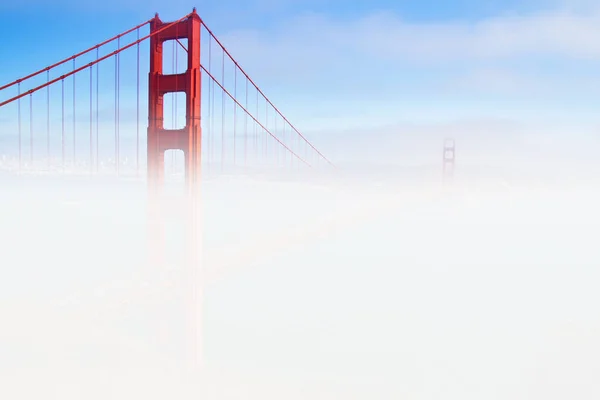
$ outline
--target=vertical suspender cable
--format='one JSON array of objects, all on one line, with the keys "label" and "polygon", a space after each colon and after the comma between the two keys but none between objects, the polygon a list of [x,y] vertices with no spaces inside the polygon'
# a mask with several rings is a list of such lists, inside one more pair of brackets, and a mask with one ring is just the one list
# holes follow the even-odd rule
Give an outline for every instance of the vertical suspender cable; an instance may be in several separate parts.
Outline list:
[{"label": "vertical suspender cable", "polygon": [[30,168],[34,167],[33,166],[33,111],[32,96],[32,92],[29,96],[29,109],[30,119],[29,123],[30,127]]},{"label": "vertical suspender cable", "polygon": [[89,152],[90,174],[94,173],[93,172],[93,68],[94,67],[90,66],[89,73],[89,95],[90,93],[89,100]]},{"label": "vertical suspender cable", "polygon": [[[215,83],[211,78],[210,82],[212,83],[211,92],[212,90],[211,99],[212,110],[211,113],[211,159],[214,164],[215,156],[216,129],[215,118],[215,107],[216,103],[215,98]],[[209,36],[211,41],[213,40],[212,36]]]},{"label": "vertical suspender cable", "polygon": [[[286,124],[284,120],[282,120],[282,142],[287,145],[285,131]],[[285,162],[287,157],[287,152],[284,148],[282,160],[282,166],[285,166]]]},{"label": "vertical suspender cable", "polygon": [[[75,78],[76,74],[73,74],[73,102],[72,106],[73,110],[73,168],[76,168],[76,82]],[[77,60],[73,59],[73,70],[77,69],[76,68],[76,61]]]},{"label": "vertical suspender cable", "polygon": [[[255,160],[259,165],[260,163],[260,153],[259,146],[258,133],[259,131],[258,126],[255,122],[254,127],[254,136],[253,138],[255,154],[256,158]],[[256,118],[259,118],[259,93],[257,88],[256,93]]]},{"label": "vertical suspender cable", "polygon": [[[224,135],[225,129],[225,93],[222,89],[222,117],[221,142],[221,173],[224,169],[225,149],[225,133]],[[224,88],[225,86],[225,81],[224,77],[225,71],[225,53],[223,50],[222,65],[222,81],[221,83]]]},{"label": "vertical suspender cable", "polygon": [[[248,111],[246,111],[245,115],[245,119],[244,140],[244,164],[246,167],[247,163],[247,146],[248,124]],[[248,81],[246,78],[245,93],[245,109],[248,110]]]},{"label": "vertical suspender cable", "polygon": [[[293,144],[293,131],[290,131],[289,147],[295,152],[295,150]],[[291,153],[289,156],[290,158],[290,168],[293,168],[294,160],[294,158]],[[284,131],[284,136],[285,134],[285,129]],[[287,122],[286,125],[284,126],[287,126]]]},{"label": "vertical suspender cable", "polygon": [[[265,144],[264,157],[265,155],[265,162],[268,162],[268,137],[267,132],[264,132]],[[265,100],[265,127],[268,131],[269,128],[268,123],[268,103],[266,97]]]},{"label": "vertical suspender cable", "polygon": [[[175,111],[176,104],[175,99],[177,94],[176,92],[172,94],[171,103],[171,109],[172,113],[171,118],[171,129],[176,129],[175,122],[175,117],[176,109]],[[172,64],[171,66],[172,74],[175,74],[175,55],[176,51],[175,40],[172,40]],[[171,174],[175,173],[174,172],[175,166],[175,151],[171,151]]]},{"label": "vertical suspender cable", "polygon": [[[47,163],[49,168],[50,166],[50,84],[47,88],[47,144],[47,153],[46,151],[47,158]],[[47,72],[47,81],[48,83],[50,79],[49,76],[49,69]]]},{"label": "vertical suspender cable", "polygon": [[[136,93],[137,91],[136,106],[136,173],[139,177],[139,152],[140,130],[140,43],[138,42],[137,47],[137,86]],[[137,32],[137,37],[138,41],[140,37],[140,30],[138,27]]]},{"label": "vertical suspender cable", "polygon": [[[96,172],[99,172],[99,159],[100,161],[99,154],[99,70],[100,66],[98,63],[96,66]],[[99,60],[99,50],[97,49],[96,59]]]},{"label": "vertical suspender cable", "polygon": [[[207,120],[208,122],[208,128],[206,134],[206,139],[207,149],[206,153],[207,157],[207,168],[210,173],[211,167],[211,160],[212,154],[211,149],[212,143],[211,136],[211,132],[213,127],[212,118],[212,110],[213,104],[211,96],[212,96],[212,79],[208,79],[208,116]],[[212,38],[209,34],[208,43],[208,70],[210,75],[212,76],[211,70],[212,62]]]},{"label": "vertical suspender cable", "polygon": [[[178,82],[176,79],[176,90],[173,94],[174,106],[175,113],[174,111],[174,128],[177,129],[177,125],[178,103],[177,98],[178,100]],[[179,47],[175,45],[175,41],[173,41],[174,51],[175,51],[174,58],[174,74],[178,74],[178,63]],[[177,160],[177,152],[174,151],[172,152],[174,160],[173,170],[175,171],[175,168]],[[176,36],[179,37],[179,23],[176,26]]]},{"label": "vertical suspender cable", "polygon": [[236,142],[237,120],[237,104],[234,102],[237,101],[237,66],[234,65],[234,97],[235,101],[233,101],[233,108],[234,106],[233,115],[234,119],[233,140],[233,164],[235,167],[236,163]]},{"label": "vertical suspender cable", "polygon": [[117,174],[119,169],[118,164],[118,117],[117,113],[118,105],[118,99],[117,101],[118,93],[117,85],[118,77],[118,54],[115,54],[115,79],[114,83],[115,87],[115,96],[114,100],[115,104],[114,113],[115,120],[114,121],[115,127],[114,125],[115,137],[115,148],[114,153],[115,167]]},{"label": "vertical suspender cable", "polygon": [[305,159],[310,165],[309,154],[309,149],[308,142],[306,140],[302,142],[304,142],[305,152]]},{"label": "vertical suspender cable", "polygon": [[[176,79],[176,90],[174,94],[173,93],[174,107],[175,112],[174,115],[174,128],[177,129],[178,115],[178,82]],[[176,46],[175,40],[173,43],[175,52],[174,57],[174,74],[178,74],[178,66],[179,46]],[[175,151],[173,152],[174,164],[174,171],[175,171],[177,160],[177,152]],[[176,26],[176,36],[179,37],[179,23]]]},{"label": "vertical suspender cable", "polygon": [[117,56],[115,53],[115,159],[114,157],[115,163],[115,171],[119,172],[119,166],[117,162],[117,147],[119,142],[117,130],[117,76],[117,68],[118,70],[117,61]]},{"label": "vertical suspender cable", "polygon": [[61,82],[61,102],[62,106],[61,107],[62,109],[61,114],[62,112],[61,119],[62,123],[61,134],[62,160],[62,168],[64,173],[65,167],[65,109],[64,86],[64,79],[62,79]]},{"label": "vertical suspender cable", "polygon": [[[116,121],[117,127],[117,153],[116,158],[117,172],[118,176],[120,172],[120,51],[117,55],[117,117]],[[120,50],[120,36],[117,41],[118,41],[118,47]]]},{"label": "vertical suspender cable", "polygon": [[[22,137],[21,116],[21,99],[19,99],[17,105],[18,103],[18,131],[19,143],[18,147],[19,151],[19,171],[21,171],[22,167]],[[18,93],[20,96],[21,92],[21,84],[19,81],[18,86]]]}]

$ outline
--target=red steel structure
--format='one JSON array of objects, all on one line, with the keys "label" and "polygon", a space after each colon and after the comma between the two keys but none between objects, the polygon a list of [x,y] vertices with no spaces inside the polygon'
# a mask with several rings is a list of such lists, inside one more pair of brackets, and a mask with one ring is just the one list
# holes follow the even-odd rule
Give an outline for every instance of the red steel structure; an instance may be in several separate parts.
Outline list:
[{"label": "red steel structure", "polygon": [[[196,340],[199,335],[201,318],[195,318],[201,307],[199,289],[195,284],[201,286],[199,275],[200,271],[201,225],[199,206],[199,192],[202,150],[201,103],[201,69],[200,58],[201,44],[200,39],[202,23],[195,9],[186,19],[169,23],[162,22],[157,13],[150,23],[150,60],[148,100],[147,157],[147,176],[150,193],[149,204],[150,210],[150,243],[149,262],[164,266],[166,246],[164,213],[167,211],[161,205],[159,190],[164,181],[164,164],[166,150],[181,150],[184,155],[184,168],[187,193],[187,212],[185,220],[187,235],[187,254],[188,276],[193,284],[190,288],[188,300],[191,306],[190,346],[194,348],[191,355],[200,353],[200,343]],[[180,129],[166,129],[164,122],[164,96],[169,93],[185,93],[185,126]],[[187,69],[181,73],[164,74],[163,49],[167,41],[173,41],[185,48],[187,55]],[[180,43],[184,38],[187,42],[187,49]]]},{"label": "red steel structure", "polygon": [[[173,22],[162,22],[158,15],[105,41],[23,77],[0,86],[0,112],[7,111],[14,121],[9,128],[1,119],[0,128],[18,139],[18,171],[33,167],[37,156],[43,154],[42,146],[34,148],[34,140],[42,131],[45,136],[47,167],[56,166],[52,153],[53,143],[60,141],[60,162],[63,172],[71,168],[75,173],[85,161],[78,151],[84,146],[88,155],[89,174],[108,171],[112,166],[118,176],[130,165],[124,158],[121,143],[135,129],[135,172],[140,171],[141,83],[141,45],[149,42],[147,154],[147,179],[150,197],[151,233],[155,253],[160,255],[165,234],[159,217],[163,210],[158,196],[165,177],[165,152],[171,150],[183,151],[186,188],[193,207],[198,203],[202,162],[220,153],[221,171],[225,160],[232,159],[235,165],[240,139],[243,139],[244,165],[252,149],[260,166],[294,169],[299,166],[311,167],[321,161],[334,166],[282,113],[265,94],[208,27],[195,10]],[[165,95],[185,93],[185,124],[180,130],[165,123]],[[172,46],[173,61],[176,66],[180,48],[185,51],[187,68],[182,73],[164,64],[167,44]],[[136,51],[135,75],[128,79],[121,61],[122,53]],[[124,111],[121,99],[136,94],[136,112]],[[102,104],[112,97],[112,85],[100,82],[114,77],[114,120],[110,121],[112,104]],[[123,125],[123,113],[129,121],[135,113],[135,124]],[[188,213],[192,222],[199,213],[194,207]],[[28,130],[29,148],[22,139]],[[105,146],[113,136],[115,146]],[[203,29],[206,34],[205,41],[200,42]],[[140,34],[149,25],[148,35]],[[233,148],[233,158],[225,153]],[[172,115],[177,115],[176,102]],[[99,151],[104,144],[105,155]],[[29,150],[28,161],[23,155]],[[89,141],[80,139],[89,135]],[[204,77],[208,84],[201,84]],[[135,78],[137,85],[130,85]],[[232,76],[226,77],[227,69]]]},{"label": "red steel structure", "polygon": [[[222,153],[220,160],[222,167],[227,149],[232,148],[234,165],[241,135],[245,165],[250,153],[279,168],[311,167],[322,161],[334,166],[281,112],[249,76],[193,9],[192,13],[172,22],[162,22],[158,16],[72,56],[8,83],[0,86],[0,111],[8,111],[14,121],[8,125],[0,118],[0,127],[9,139],[18,138],[18,171],[34,167],[36,156],[45,155],[48,166],[54,166],[52,151],[55,140],[60,146],[60,161],[63,171],[67,171],[68,154],[72,154],[72,168],[76,173],[84,161],[80,151],[83,146],[89,156],[87,168],[90,174],[103,172],[113,167],[118,176],[129,163],[121,155],[121,134],[135,136],[135,172],[140,171],[140,121],[142,117],[140,44],[149,42],[147,154],[147,179],[150,190],[150,258],[159,263],[164,260],[165,232],[162,213],[169,210],[162,209],[159,193],[165,179],[165,151],[182,150],[185,158],[184,167],[189,209],[181,210],[188,229],[187,235],[189,254],[188,289],[191,316],[190,343],[194,347],[193,356],[201,353],[199,338],[201,305],[199,267],[201,237],[199,203],[200,176],[203,159]],[[168,129],[165,122],[165,94],[185,93],[185,127]],[[164,60],[166,43],[183,48],[186,55],[186,71],[168,73]],[[122,70],[121,55],[128,50],[137,51],[136,60],[129,65],[137,67],[130,82]],[[114,121],[109,121],[113,106],[99,105],[112,97],[112,86],[99,83],[107,76],[111,81],[114,76]],[[121,116],[122,98],[136,97],[136,112],[124,111]],[[45,136],[45,150],[34,146],[34,138],[41,134]],[[29,133],[29,159],[24,158],[23,136]],[[233,76],[225,79],[226,62],[233,67]],[[207,32],[207,42],[201,43],[201,31]],[[114,152],[106,143],[114,137]],[[150,31],[146,36],[139,33],[148,25]],[[104,150],[109,147],[108,155],[99,152],[104,141]],[[137,37],[126,44],[126,38],[137,33]],[[206,62],[202,64],[201,53],[203,49],[208,51],[204,53]],[[219,92],[221,99],[216,99],[215,91]],[[124,115],[130,124],[123,124]],[[208,84],[202,85],[203,75]],[[228,120],[227,112],[234,115]],[[219,144],[222,152],[215,151]],[[176,64],[178,53],[173,56]],[[80,140],[89,135],[89,140]]]},{"label": "red steel structure", "polygon": [[[131,113],[121,113],[124,88],[131,78],[124,77],[121,56],[126,51],[137,49],[137,117],[135,166],[138,173],[141,165],[140,152],[141,87],[140,75],[140,44],[150,43],[148,92],[147,169],[150,186],[158,187],[164,178],[164,152],[170,150],[182,150],[185,156],[185,173],[188,186],[199,179],[201,160],[223,163],[231,158],[236,164],[236,153],[243,153],[245,166],[250,156],[280,167],[313,166],[324,160],[327,165],[334,166],[281,112],[240,65],[195,11],[174,22],[162,22],[158,16],[87,49],[21,78],[0,86],[0,109],[13,113],[14,124],[10,128],[18,137],[18,162],[20,171],[25,163],[34,164],[37,156],[44,155],[48,160],[48,167],[54,162],[51,144],[59,138],[62,170],[72,161],[73,168],[88,163],[90,173],[99,172],[108,157],[117,174],[123,173],[122,133],[128,133],[122,125],[123,115],[130,119]],[[102,154],[99,150],[102,146],[101,136],[111,137],[104,132],[113,130],[106,126],[106,114],[101,118],[100,110],[110,108],[98,105],[108,97],[98,94],[113,91],[108,85],[99,82],[114,76],[114,155]],[[165,126],[165,94],[185,93],[185,126],[179,130]],[[166,71],[163,58],[167,42],[182,48],[186,54],[187,69],[180,73]],[[46,146],[34,146],[34,139],[41,129],[45,134]],[[78,156],[81,147],[87,147],[89,158]],[[114,61],[114,75],[99,66],[109,66]],[[151,31],[146,36],[139,33],[148,25]],[[137,38],[126,44],[126,39],[137,32]],[[201,47],[201,30],[207,34]],[[29,130],[29,145],[23,140]],[[89,142],[79,139],[89,134]],[[233,157],[225,153],[233,148]],[[206,79],[208,85],[202,85],[202,78]],[[29,149],[28,161],[24,156]],[[225,77],[225,71],[232,75]],[[72,141],[67,140],[72,133]]]},{"label": "red steel structure", "polygon": [[[147,158],[148,180],[150,185],[160,184],[164,177],[164,155],[167,150],[182,150],[185,158],[185,174],[188,187],[199,182],[201,166],[201,140],[202,136],[201,123],[201,80],[200,47],[201,22],[195,8],[186,20],[166,24],[162,22],[157,14],[150,24],[150,62],[148,104],[148,133]],[[166,41],[174,40],[179,42],[180,39],[187,39],[187,70],[179,74],[163,75],[163,46]],[[181,130],[165,129],[164,124],[164,96],[168,93],[179,93],[185,93],[186,124]]]}]

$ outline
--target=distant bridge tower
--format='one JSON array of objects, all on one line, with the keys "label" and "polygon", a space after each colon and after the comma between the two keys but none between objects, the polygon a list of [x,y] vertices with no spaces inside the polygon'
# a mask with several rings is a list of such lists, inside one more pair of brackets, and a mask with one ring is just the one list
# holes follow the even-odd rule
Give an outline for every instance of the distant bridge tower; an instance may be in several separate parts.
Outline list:
[{"label": "distant bridge tower", "polygon": [[443,177],[444,183],[452,181],[454,176],[455,162],[455,143],[454,139],[450,138],[444,139],[443,156]]}]

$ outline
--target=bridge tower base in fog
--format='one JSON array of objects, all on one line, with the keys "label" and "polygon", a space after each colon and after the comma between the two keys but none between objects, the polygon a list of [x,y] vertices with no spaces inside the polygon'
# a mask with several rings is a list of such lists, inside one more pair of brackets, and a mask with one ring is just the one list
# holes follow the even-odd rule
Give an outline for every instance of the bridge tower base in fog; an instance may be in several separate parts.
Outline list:
[{"label": "bridge tower base in fog", "polygon": [[[166,253],[167,243],[165,232],[166,216],[177,210],[184,224],[185,265],[184,280],[182,289],[185,293],[188,325],[187,338],[189,345],[186,352],[192,371],[201,366],[201,311],[202,307],[201,248],[200,176],[201,168],[201,91],[200,39],[202,22],[195,9],[188,17],[176,23],[162,23],[157,14],[150,24],[150,44],[149,105],[147,139],[147,176],[149,192],[149,224],[148,228],[149,242],[149,265],[164,269],[168,257]],[[180,204],[175,204],[171,207],[165,207],[164,188],[164,160],[166,150],[180,150],[184,152],[186,194],[183,209]],[[186,125],[181,129],[164,129],[164,96],[169,93],[186,93]],[[182,47],[186,47],[179,40],[187,39],[187,68],[186,72],[163,75],[163,47],[165,42],[177,40]]]},{"label": "bridge tower base in fog", "polygon": [[444,139],[443,156],[443,180],[445,184],[452,181],[454,177],[455,161],[455,143],[454,139],[447,138]]}]

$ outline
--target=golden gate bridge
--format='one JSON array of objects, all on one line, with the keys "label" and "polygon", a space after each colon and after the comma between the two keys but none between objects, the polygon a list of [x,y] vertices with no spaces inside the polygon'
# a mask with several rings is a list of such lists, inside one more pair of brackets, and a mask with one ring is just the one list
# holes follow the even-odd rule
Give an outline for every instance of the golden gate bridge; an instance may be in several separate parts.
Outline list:
[{"label": "golden gate bridge", "polygon": [[[290,176],[300,171],[336,170],[334,164],[291,122],[241,66],[194,9],[191,13],[171,22],[162,22],[158,15],[115,36],[64,59],[0,86],[0,127],[5,140],[0,152],[2,168],[25,176],[52,172],[59,176],[79,175],[96,177],[105,176],[146,180],[149,189],[147,225],[149,260],[160,267],[165,266],[167,234],[165,215],[174,211],[183,216],[183,239],[186,249],[184,290],[188,314],[186,334],[193,363],[198,362],[201,354],[200,343],[203,273],[200,263],[202,259],[202,218],[200,194],[201,180],[208,175],[218,176],[242,170],[246,173],[284,173]],[[332,222],[324,221],[318,228],[301,226],[299,231],[286,234],[264,235],[254,232],[253,243],[238,256],[226,248],[220,256],[232,258],[232,264],[249,263],[260,251],[267,252],[290,241],[304,239],[332,229]],[[176,165],[182,166],[186,191],[183,201],[167,204],[161,194],[169,168],[172,173]],[[444,148],[444,175],[451,178],[454,165],[454,142],[447,142]],[[336,223],[369,219],[359,213],[353,211],[337,215]],[[74,249],[64,246],[53,260],[57,262]],[[100,270],[102,263],[85,253],[87,267],[96,262]],[[95,253],[97,244],[88,236],[84,241]],[[377,211],[381,214],[396,201],[392,199]],[[289,210],[286,204],[281,214]],[[258,213],[256,209],[245,213]]]},{"label": "golden gate bridge", "polygon": [[[116,175],[134,173],[139,174],[144,165],[143,143],[146,138],[146,166],[150,180],[161,180],[164,174],[164,154],[180,150],[184,155],[186,176],[190,179],[204,165],[206,171],[226,171],[228,167],[295,169],[332,164],[288,119],[251,78],[193,9],[192,13],[172,22],[162,22],[158,15],[103,42],[39,70],[0,86],[0,110],[9,115],[3,129],[7,141],[15,146],[4,146],[4,156],[15,161],[13,168],[23,172],[53,169],[74,172],[87,170],[91,173],[114,171]],[[142,59],[143,44],[149,44],[149,61]],[[141,73],[145,66],[149,67],[147,78]],[[141,122],[145,113],[147,124]],[[6,155],[7,148],[14,150]]]},{"label": "golden gate bridge", "polygon": [[[174,335],[184,335],[193,369],[201,361],[202,257],[202,219],[200,191],[202,176],[227,174],[238,170],[277,173],[290,173],[322,167],[333,168],[333,163],[316,148],[267,96],[208,27],[195,10],[173,22],[162,22],[158,15],[115,36],[64,59],[0,86],[0,111],[4,144],[1,150],[3,169],[23,175],[54,174],[60,176],[108,176],[143,180],[144,176],[148,185],[146,231],[148,241],[146,265],[162,272],[167,264],[181,262],[180,268],[185,277],[182,290],[185,299],[186,327]],[[17,256],[13,268],[25,263],[63,263],[70,257],[76,265],[83,261],[89,269],[113,239],[96,237],[98,222],[92,222],[76,234],[84,238],[81,243],[66,245],[59,240],[55,249],[47,249],[47,260],[34,262],[27,256]],[[174,202],[165,200],[166,155],[171,155],[172,173],[177,161],[183,166],[185,194]],[[168,241],[177,241],[185,248],[183,260],[178,259],[178,250],[167,256]],[[60,232],[44,233],[45,239],[38,239],[35,230],[26,243],[36,248],[36,239],[45,244]],[[177,235],[169,235],[167,226],[174,211],[180,218]],[[86,224],[71,212],[61,218],[62,230],[73,217],[80,227]],[[110,249],[107,255],[114,260],[99,262],[120,265],[124,262]],[[27,201],[19,206],[29,215],[38,207]],[[115,213],[111,236],[116,237],[121,230]],[[46,215],[31,223],[43,225],[51,219]],[[76,259],[88,246],[94,246],[80,261]],[[65,186],[53,185],[52,193],[60,192]],[[129,227],[123,236],[137,236]],[[27,193],[25,199],[39,195]],[[41,230],[54,229],[49,226],[41,226]],[[48,207],[44,198],[39,204]]]}]

